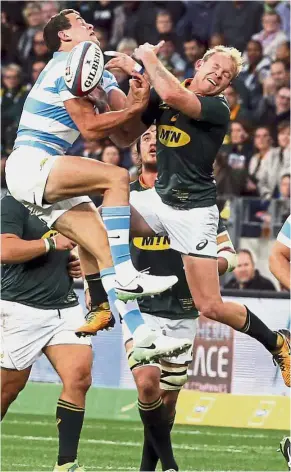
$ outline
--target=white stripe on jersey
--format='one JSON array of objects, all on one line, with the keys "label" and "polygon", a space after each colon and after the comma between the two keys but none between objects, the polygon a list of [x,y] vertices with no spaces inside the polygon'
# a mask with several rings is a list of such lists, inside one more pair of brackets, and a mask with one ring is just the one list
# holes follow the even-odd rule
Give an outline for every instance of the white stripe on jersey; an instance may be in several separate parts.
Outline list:
[{"label": "white stripe on jersey", "polygon": [[[26,100],[21,117],[14,148],[31,143],[35,147],[43,148],[44,145],[47,151],[53,155],[57,153],[64,154],[67,150],[75,141],[78,137],[80,133],[67,111],[64,105],[65,101],[76,97],[69,92],[64,80],[64,76],[67,58],[69,53],[65,52],[57,52],[41,73],[35,84],[31,90]],[[104,71],[101,84],[106,93],[119,88],[115,78],[110,72]]]}]

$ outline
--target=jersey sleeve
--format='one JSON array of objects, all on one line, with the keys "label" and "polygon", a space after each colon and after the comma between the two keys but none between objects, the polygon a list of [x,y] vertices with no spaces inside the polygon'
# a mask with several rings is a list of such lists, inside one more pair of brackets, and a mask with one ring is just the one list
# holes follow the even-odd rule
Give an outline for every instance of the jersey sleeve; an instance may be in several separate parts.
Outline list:
[{"label": "jersey sleeve", "polygon": [[24,226],[27,216],[27,209],[20,203],[11,196],[5,196],[1,202],[1,234],[13,234],[22,239]]},{"label": "jersey sleeve", "polygon": [[107,94],[112,90],[120,90],[120,88],[114,75],[108,71],[106,70],[105,70],[102,78],[101,85],[103,89]]},{"label": "jersey sleeve", "polygon": [[152,125],[155,120],[159,119],[162,113],[162,111],[159,107],[161,103],[161,100],[159,96],[156,91],[152,88],[150,92],[150,97],[149,102],[147,108],[143,113],[141,117],[141,121],[148,127]]},{"label": "jersey sleeve", "polygon": [[199,121],[203,121],[215,124],[221,125],[225,125],[229,122],[230,116],[230,111],[225,99],[222,97],[209,97],[211,96],[204,97],[196,95],[201,104],[201,113]]},{"label": "jersey sleeve", "polygon": [[276,239],[287,247],[291,249],[291,215],[290,215],[285,222],[279,233]]},{"label": "jersey sleeve", "polygon": [[59,77],[56,82],[57,93],[59,94],[62,101],[64,102],[68,100],[73,99],[80,98],[78,97],[73,95],[69,90],[67,86],[63,77]]}]

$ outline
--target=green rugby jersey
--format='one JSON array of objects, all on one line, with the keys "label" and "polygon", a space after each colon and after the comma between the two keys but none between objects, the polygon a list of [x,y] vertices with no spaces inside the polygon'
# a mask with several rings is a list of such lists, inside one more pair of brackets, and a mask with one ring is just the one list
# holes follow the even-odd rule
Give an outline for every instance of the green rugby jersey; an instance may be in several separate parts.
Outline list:
[{"label": "green rugby jersey", "polygon": [[[151,275],[161,276],[176,275],[179,281],[170,289],[154,297],[146,297],[139,299],[140,311],[150,314],[171,319],[196,318],[199,314],[194,304],[186,279],[181,256],[177,251],[170,249],[170,239],[166,236],[154,236],[152,237],[142,237],[134,238],[131,242],[131,255],[133,263],[137,270],[141,271],[150,268]],[[137,180],[131,184],[131,191],[143,191],[147,189],[141,182],[141,180]],[[218,234],[227,230],[220,220],[218,228]]]},{"label": "green rugby jersey", "polygon": [[[201,118],[196,120],[172,108],[163,102],[152,88],[150,101],[147,109],[142,116],[142,121],[149,127],[156,119],[157,133],[157,155],[158,177],[155,188],[164,203],[180,209],[187,209],[212,206],[216,203],[216,185],[213,174],[213,164],[227,131],[230,113],[227,102],[223,95],[217,96],[197,96],[201,103]],[[190,81],[185,81],[186,86]]]},{"label": "green rugby jersey", "polygon": [[[18,264],[3,264],[1,278],[1,296],[2,300],[11,301],[41,309],[60,309],[78,305],[78,299],[73,289],[73,279],[69,277],[67,266],[69,259],[69,251],[53,251],[26,262]],[[55,232],[49,229],[45,223],[35,215],[30,214],[29,210],[11,196],[5,196],[1,201],[1,234],[13,234],[27,241],[40,239],[54,234]]]}]

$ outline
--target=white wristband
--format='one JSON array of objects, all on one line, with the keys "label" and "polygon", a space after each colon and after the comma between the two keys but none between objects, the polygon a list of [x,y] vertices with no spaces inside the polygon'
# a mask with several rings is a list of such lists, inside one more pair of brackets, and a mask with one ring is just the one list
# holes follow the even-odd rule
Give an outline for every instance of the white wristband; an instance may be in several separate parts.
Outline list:
[{"label": "white wristband", "polygon": [[47,254],[50,250],[50,246],[48,241],[46,237],[44,240],[46,251]]},{"label": "white wristband", "polygon": [[83,280],[84,288],[84,292],[86,292],[89,288],[88,283],[86,279]]}]

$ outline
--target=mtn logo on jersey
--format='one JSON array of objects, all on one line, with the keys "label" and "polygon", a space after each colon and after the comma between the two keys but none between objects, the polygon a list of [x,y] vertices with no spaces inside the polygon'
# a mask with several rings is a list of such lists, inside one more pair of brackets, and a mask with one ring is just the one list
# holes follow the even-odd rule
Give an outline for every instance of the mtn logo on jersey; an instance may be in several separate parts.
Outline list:
[{"label": "mtn logo on jersey", "polygon": [[166,250],[170,249],[170,240],[168,236],[153,236],[151,237],[138,237],[133,239],[133,243],[136,248],[143,250],[148,250],[153,251],[162,250]]},{"label": "mtn logo on jersey", "polygon": [[185,132],[180,129],[175,127],[175,126],[164,125],[160,125],[158,128],[158,135],[159,141],[163,144],[168,147],[180,147],[184,146],[189,143],[191,139],[189,135]]},{"label": "mtn logo on jersey", "polygon": [[52,237],[57,235],[59,233],[55,230],[50,229],[50,230],[45,233],[42,237],[41,239],[44,239]]}]

